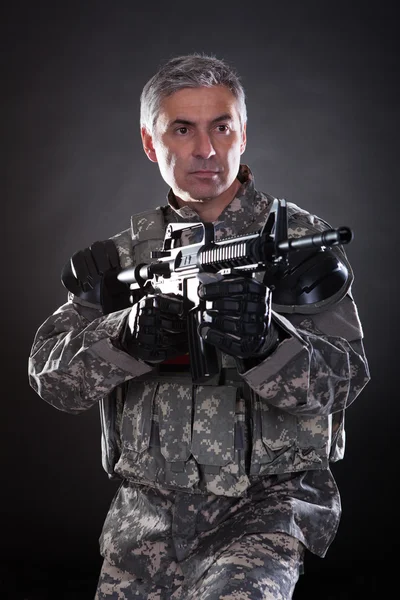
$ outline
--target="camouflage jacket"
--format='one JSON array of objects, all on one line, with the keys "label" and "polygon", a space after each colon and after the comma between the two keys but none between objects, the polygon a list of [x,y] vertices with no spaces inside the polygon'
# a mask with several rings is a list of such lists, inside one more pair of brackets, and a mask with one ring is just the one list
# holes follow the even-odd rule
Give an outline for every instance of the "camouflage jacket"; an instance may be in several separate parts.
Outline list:
[{"label": "camouflage jacket", "polygon": [[[29,363],[30,383],[40,396],[60,410],[76,414],[101,402],[103,465],[108,473],[154,488],[236,497],[244,496],[254,480],[276,474],[328,469],[329,461],[342,458],[344,450],[344,413],[370,379],[363,348],[361,323],[349,288],[344,298],[313,314],[286,313],[274,305],[273,319],[289,334],[262,363],[239,375],[233,358],[221,354],[221,378],[206,385],[193,385],[191,379],[179,372],[166,376],[120,350],[117,343],[125,324],[129,308],[103,316],[100,308],[72,296],[39,329],[34,341]],[[132,216],[131,228],[112,238],[118,246],[122,267],[149,261],[150,251],[161,246],[166,224],[172,221],[199,221],[198,215],[188,207],[179,208],[171,190],[168,197],[168,205]],[[253,177],[248,167],[242,165],[238,176],[242,184],[236,196],[214,224],[217,239],[259,229],[267,215],[272,197],[255,190]],[[323,230],[329,226],[323,221],[289,202],[289,238]],[[346,264],[351,269],[341,248],[337,248]]]}]

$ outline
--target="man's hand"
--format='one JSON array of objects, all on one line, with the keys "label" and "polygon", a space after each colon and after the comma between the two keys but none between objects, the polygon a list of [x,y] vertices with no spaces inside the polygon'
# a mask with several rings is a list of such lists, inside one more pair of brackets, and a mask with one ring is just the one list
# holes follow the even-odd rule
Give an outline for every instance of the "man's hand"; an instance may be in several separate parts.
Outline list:
[{"label": "man's hand", "polygon": [[75,253],[63,268],[61,279],[64,286],[75,295],[89,302],[101,304],[104,315],[129,307],[131,303],[129,286],[118,281],[117,276],[121,269],[117,248],[112,240],[108,239],[104,241],[97,241],[89,247]]},{"label": "man's hand", "polygon": [[198,296],[206,302],[205,320],[199,325],[199,332],[205,341],[214,345],[225,353],[241,359],[265,356],[277,340],[276,335],[271,340],[271,291],[263,284],[254,279],[238,275],[226,276],[207,274],[197,276],[201,282],[198,289]]},{"label": "man's hand", "polygon": [[189,309],[194,305],[188,300],[174,294],[159,294],[144,297],[132,307],[121,342],[123,349],[136,358],[151,364],[155,364],[185,354],[189,351],[188,345],[187,322],[187,316]]}]

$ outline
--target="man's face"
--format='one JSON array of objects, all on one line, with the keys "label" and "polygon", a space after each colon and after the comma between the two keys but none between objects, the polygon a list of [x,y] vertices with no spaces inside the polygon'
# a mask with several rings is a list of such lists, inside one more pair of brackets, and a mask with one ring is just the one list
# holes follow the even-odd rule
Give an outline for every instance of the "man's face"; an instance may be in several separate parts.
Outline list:
[{"label": "man's face", "polygon": [[158,163],[162,177],[178,197],[185,201],[195,200],[211,200],[218,197],[230,188],[237,176],[240,164],[240,156],[244,152],[246,143],[246,127],[241,128],[237,100],[225,85],[213,87],[185,88],[162,100],[158,118],[152,136],[143,128],[142,138],[145,151],[150,160]]}]

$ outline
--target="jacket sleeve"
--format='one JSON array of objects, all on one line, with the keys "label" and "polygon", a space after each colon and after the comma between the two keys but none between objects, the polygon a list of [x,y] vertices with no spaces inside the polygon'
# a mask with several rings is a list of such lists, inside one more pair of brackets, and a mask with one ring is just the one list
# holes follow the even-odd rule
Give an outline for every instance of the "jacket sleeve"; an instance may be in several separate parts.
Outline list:
[{"label": "jacket sleeve", "polygon": [[[353,402],[371,378],[363,345],[363,333],[356,305],[352,297],[351,286],[354,275],[342,246],[335,246],[330,249],[344,262],[349,273],[349,281],[340,299],[334,300],[323,308],[309,312],[292,310],[284,313],[277,307],[272,313],[272,320],[283,334],[282,340],[275,349],[264,361],[242,374],[243,378],[258,395],[269,403],[292,414],[308,416],[326,415],[343,411]],[[292,238],[323,231],[331,226],[318,217],[300,209],[292,204],[293,210],[289,223]],[[272,292],[272,303],[275,297]]]},{"label": "jacket sleeve", "polygon": [[285,332],[285,336],[273,352],[263,362],[242,374],[243,378],[256,393],[270,404],[296,415],[327,415],[344,410],[353,402],[370,379],[369,369],[363,346],[363,333],[356,306],[349,292],[342,300],[328,309],[313,315],[284,315],[273,312],[272,320]]},{"label": "jacket sleeve", "polygon": [[41,398],[60,410],[74,414],[87,410],[121,383],[150,371],[153,368],[135,359],[120,349],[118,345],[118,339],[130,310],[129,308],[103,316],[101,310],[97,307],[69,294],[67,303],[62,306],[41,325],[36,334],[29,358],[29,383]]}]

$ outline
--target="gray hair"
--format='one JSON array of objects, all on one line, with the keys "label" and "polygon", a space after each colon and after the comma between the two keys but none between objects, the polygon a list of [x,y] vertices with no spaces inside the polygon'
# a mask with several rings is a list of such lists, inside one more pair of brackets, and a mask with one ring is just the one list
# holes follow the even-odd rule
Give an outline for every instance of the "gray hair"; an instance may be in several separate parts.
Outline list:
[{"label": "gray hair", "polygon": [[152,134],[159,114],[161,101],[165,98],[184,88],[210,87],[220,85],[226,86],[238,100],[240,121],[242,129],[247,120],[247,115],[245,99],[245,93],[237,73],[224,61],[209,55],[195,53],[177,57],[168,60],[144,86],[140,99],[140,125]]}]

